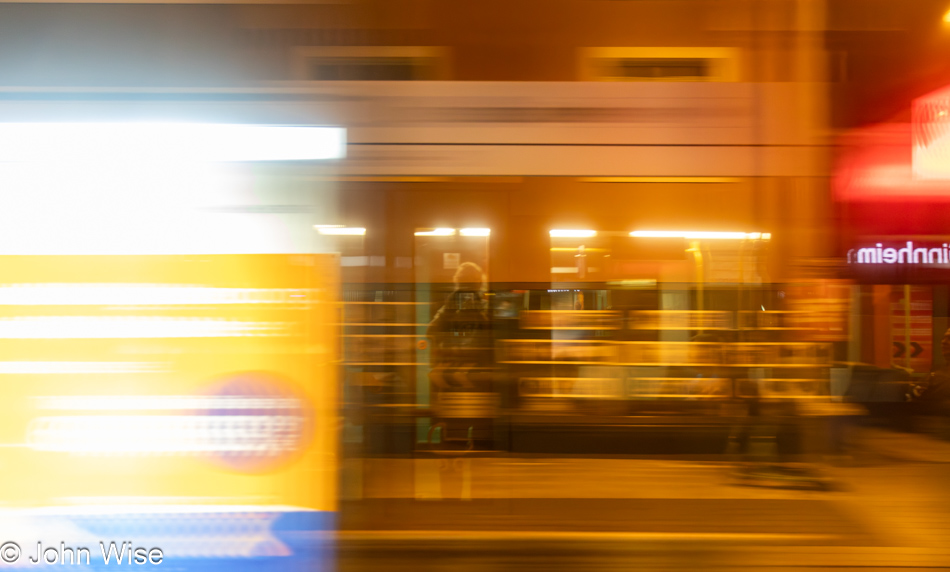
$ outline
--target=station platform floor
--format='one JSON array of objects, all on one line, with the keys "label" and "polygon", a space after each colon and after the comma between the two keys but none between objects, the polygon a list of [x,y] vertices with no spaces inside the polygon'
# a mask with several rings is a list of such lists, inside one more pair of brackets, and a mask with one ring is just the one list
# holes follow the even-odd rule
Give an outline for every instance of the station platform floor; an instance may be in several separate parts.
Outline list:
[{"label": "station platform floor", "polygon": [[398,554],[441,554],[451,566],[470,564],[474,555],[501,554],[500,558],[475,569],[500,569],[524,556],[539,566],[554,554],[589,556],[591,568],[633,565],[652,553],[674,569],[694,569],[698,561],[679,558],[685,553],[706,552],[724,568],[795,567],[841,569],[950,568],[950,443],[924,435],[864,427],[852,437],[846,454],[802,462],[777,464],[766,455],[751,459],[628,458],[503,455],[465,457],[373,458],[345,459],[340,529],[341,566],[348,570],[371,570],[375,557],[388,553],[399,563]]}]

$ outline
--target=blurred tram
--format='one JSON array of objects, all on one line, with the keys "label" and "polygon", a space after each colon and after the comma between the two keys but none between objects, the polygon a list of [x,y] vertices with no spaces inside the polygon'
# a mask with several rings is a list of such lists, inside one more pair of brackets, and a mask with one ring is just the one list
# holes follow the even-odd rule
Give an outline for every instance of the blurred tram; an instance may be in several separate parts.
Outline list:
[{"label": "blurred tram", "polygon": [[3,481],[0,556],[11,567],[60,562],[100,569],[137,562],[183,570],[297,570],[332,569],[333,544],[327,534],[335,528],[337,505],[338,256],[319,250],[313,227],[322,195],[313,182],[323,176],[324,163],[345,155],[344,132],[313,116],[287,117],[268,94],[118,91],[54,92],[55,96],[7,94],[0,108],[0,220],[0,356]]}]

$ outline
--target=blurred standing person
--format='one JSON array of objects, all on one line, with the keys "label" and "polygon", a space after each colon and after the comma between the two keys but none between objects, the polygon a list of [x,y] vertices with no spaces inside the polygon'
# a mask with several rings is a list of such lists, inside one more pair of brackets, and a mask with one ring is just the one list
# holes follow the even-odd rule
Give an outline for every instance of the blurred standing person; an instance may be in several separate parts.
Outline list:
[{"label": "blurred standing person", "polygon": [[434,408],[434,424],[442,424],[443,430],[442,440],[466,441],[471,449],[476,441],[491,441],[495,397],[492,386],[494,363],[494,354],[488,305],[485,296],[487,288],[485,275],[476,263],[467,262],[460,265],[453,278],[454,288],[427,328],[426,335],[431,344],[430,360],[431,364],[430,378]]},{"label": "blurred standing person", "polygon": [[919,404],[918,411],[923,414],[930,415],[945,415],[950,413],[950,328],[944,334],[941,341],[941,353],[944,359],[944,365],[931,371],[923,383],[913,386],[911,398]]}]

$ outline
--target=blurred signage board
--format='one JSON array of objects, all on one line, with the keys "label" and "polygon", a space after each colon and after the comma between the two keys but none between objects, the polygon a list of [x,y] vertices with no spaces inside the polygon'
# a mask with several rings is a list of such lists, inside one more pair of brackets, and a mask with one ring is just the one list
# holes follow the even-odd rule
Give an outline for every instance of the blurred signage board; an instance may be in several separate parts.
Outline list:
[{"label": "blurred signage board", "polygon": [[6,540],[23,549],[17,563],[28,564],[38,544],[90,549],[93,568],[104,565],[100,544],[161,549],[163,565],[182,571],[222,568],[238,570],[330,570],[330,535],[336,521],[338,256],[315,253],[312,206],[273,207],[282,183],[280,176],[252,177],[250,165],[0,164],[2,237],[0,248],[0,396],[0,448]]},{"label": "blurred signage board", "polygon": [[[321,557],[319,543],[301,541],[302,535],[331,529],[335,507],[335,332],[332,326],[336,259],[329,255],[307,257],[279,255],[93,256],[1,256],[5,284],[0,289],[0,375],[3,379],[3,414],[0,421],[3,442],[18,446],[2,449],[5,463],[3,502],[23,507],[13,512],[28,519],[43,513],[43,527],[69,530],[63,543],[93,547],[94,562],[100,542],[131,540],[136,546],[161,547],[166,564],[186,571],[226,560],[229,567],[304,565]],[[19,545],[32,551],[38,541],[24,531]]]}]

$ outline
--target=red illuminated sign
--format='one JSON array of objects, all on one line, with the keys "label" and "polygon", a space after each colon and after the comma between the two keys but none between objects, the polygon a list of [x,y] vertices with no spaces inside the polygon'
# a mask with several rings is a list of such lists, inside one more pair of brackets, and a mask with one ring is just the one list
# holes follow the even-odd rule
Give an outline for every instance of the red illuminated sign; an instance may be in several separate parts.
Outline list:
[{"label": "red illuminated sign", "polygon": [[853,278],[870,283],[906,284],[947,282],[950,278],[950,150],[950,86],[920,98],[913,103],[912,122],[879,124],[852,131],[841,138],[832,184],[833,194],[837,204],[842,253],[847,259]]},{"label": "red illuminated sign", "polygon": [[[872,126],[852,133],[841,139],[842,149],[835,171],[833,183],[835,197],[840,201],[859,202],[899,201],[903,203],[943,201],[950,201],[950,180],[915,177],[914,156],[912,149],[912,125],[907,123],[895,123]],[[947,174],[950,179],[950,155],[948,155]]]},{"label": "red illuminated sign", "polygon": [[916,179],[950,179],[950,86],[919,98],[912,103],[912,157],[913,173]]}]

